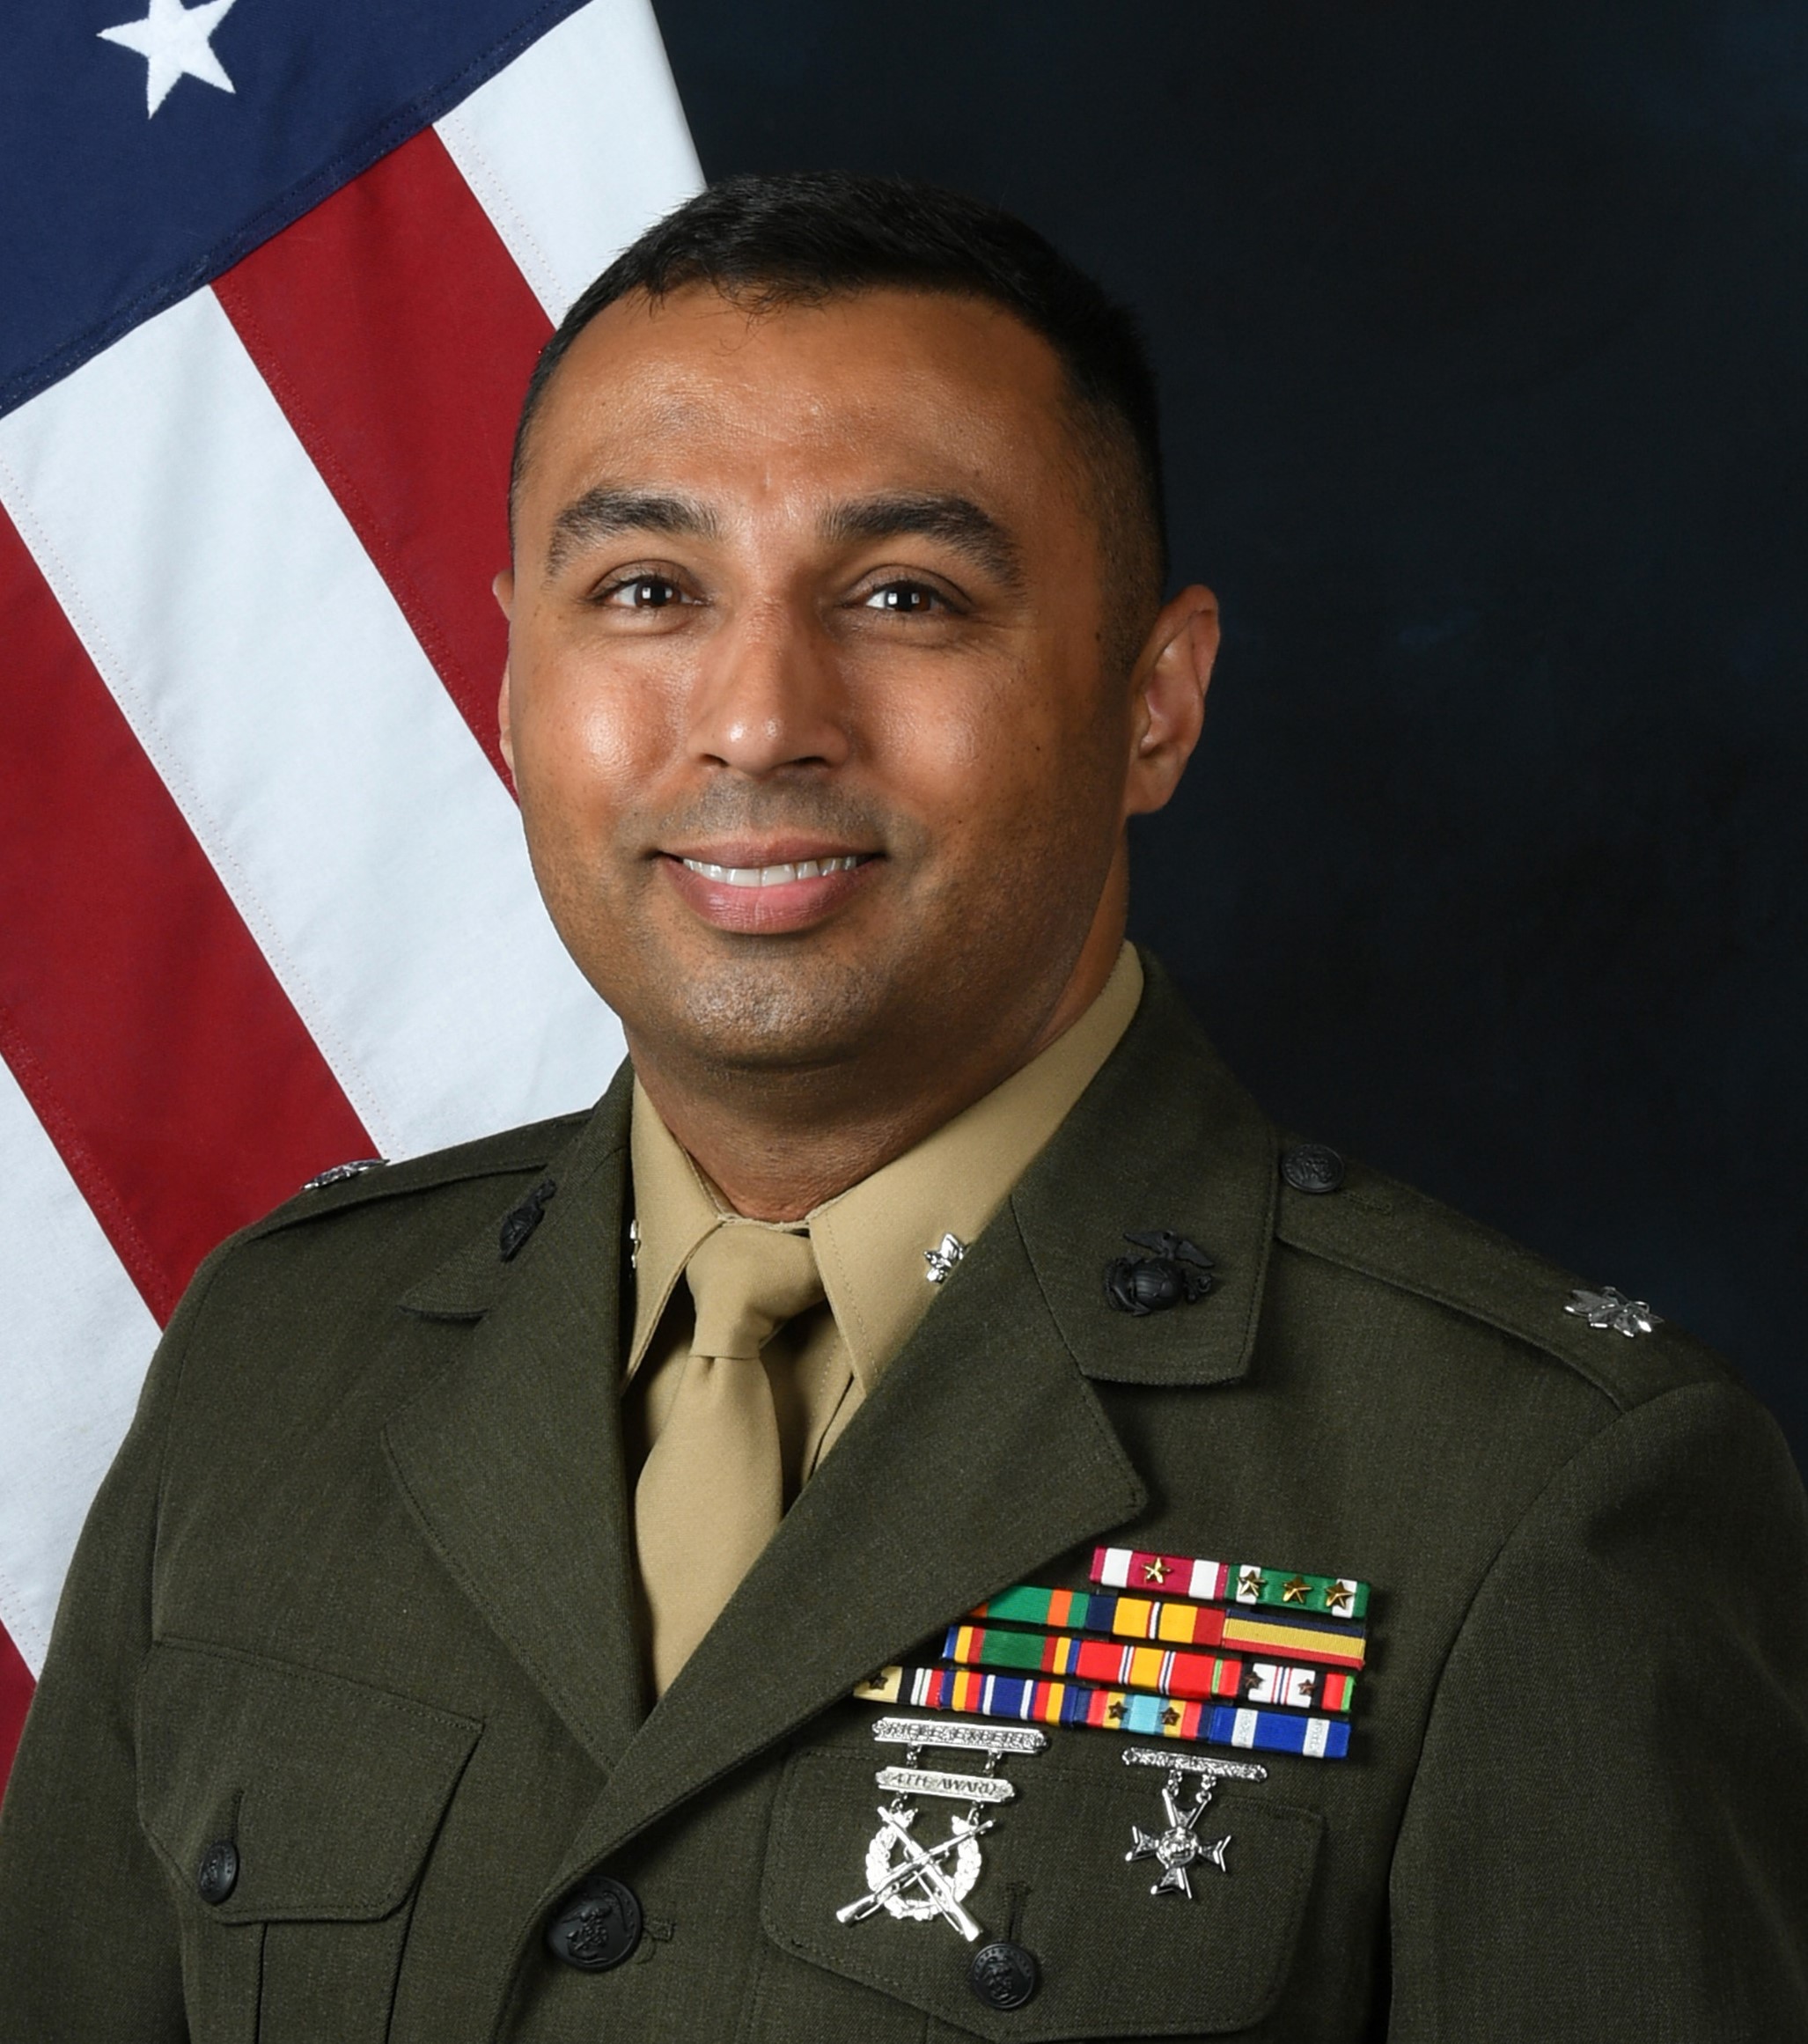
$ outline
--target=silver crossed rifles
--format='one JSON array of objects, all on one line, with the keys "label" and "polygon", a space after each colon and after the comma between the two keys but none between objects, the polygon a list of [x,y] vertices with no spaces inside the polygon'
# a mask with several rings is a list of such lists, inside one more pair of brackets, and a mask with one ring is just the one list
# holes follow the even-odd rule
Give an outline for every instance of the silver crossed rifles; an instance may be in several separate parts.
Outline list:
[{"label": "silver crossed rifles", "polygon": [[[969,1942],[977,1941],[982,1928],[962,1906],[960,1897],[969,1891],[978,1873],[979,1848],[973,1842],[992,1827],[992,1820],[955,1817],[950,1838],[926,1850],[909,1834],[917,1813],[915,1809],[882,1806],[878,1812],[882,1827],[868,1854],[868,1878],[872,1879],[876,1852],[886,1864],[893,1848],[902,1849],[903,1859],[892,1864],[868,1893],[835,1912],[838,1923],[861,1922],[886,1906],[888,1899],[910,1884],[917,1886],[936,1910]],[[951,1853],[959,1855],[952,1881],[938,1864]]]}]

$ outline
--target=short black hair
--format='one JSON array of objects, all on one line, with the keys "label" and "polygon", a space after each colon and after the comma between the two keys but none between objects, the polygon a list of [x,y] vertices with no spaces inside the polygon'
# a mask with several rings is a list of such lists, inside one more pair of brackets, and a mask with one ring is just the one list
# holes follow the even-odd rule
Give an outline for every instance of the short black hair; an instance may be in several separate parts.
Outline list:
[{"label": "short black hair", "polygon": [[762,312],[882,287],[946,293],[989,302],[1013,315],[1049,345],[1065,371],[1104,533],[1104,559],[1128,580],[1145,629],[1168,570],[1156,379],[1136,320],[1027,224],[992,203],[911,180],[809,171],[733,177],[706,188],[649,228],[577,298],[540,355],[524,400],[514,445],[511,499],[522,475],[531,427],[549,382],[577,336],[611,303],[639,292],[654,300],[699,283]]}]

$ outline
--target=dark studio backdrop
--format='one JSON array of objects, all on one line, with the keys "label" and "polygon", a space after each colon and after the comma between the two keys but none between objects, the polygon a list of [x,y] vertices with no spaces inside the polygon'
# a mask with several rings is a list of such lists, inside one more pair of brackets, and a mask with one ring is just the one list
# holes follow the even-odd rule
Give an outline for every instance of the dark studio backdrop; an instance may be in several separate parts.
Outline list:
[{"label": "dark studio backdrop", "polygon": [[1143,314],[1163,380],[1176,574],[1217,588],[1228,628],[1202,754],[1172,810],[1138,830],[1133,932],[1165,959],[1241,1076],[1283,1122],[1407,1179],[1686,1325],[1733,1356],[1808,1460],[1808,1383],[1801,1329],[1808,1275],[1808,1087],[1803,1077],[1808,617],[1808,9],[1798,0],[1526,0],[1505,9],[1289,0],[922,0],[907,8],[816,0],[657,0],[661,25],[706,173],[812,165],[908,173],[989,195],[1021,212]]}]

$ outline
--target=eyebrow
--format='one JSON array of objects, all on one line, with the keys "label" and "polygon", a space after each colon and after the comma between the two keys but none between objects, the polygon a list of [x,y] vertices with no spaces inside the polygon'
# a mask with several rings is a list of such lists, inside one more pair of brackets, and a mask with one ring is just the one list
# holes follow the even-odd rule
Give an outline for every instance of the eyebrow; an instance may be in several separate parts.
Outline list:
[{"label": "eyebrow", "polygon": [[[1022,585],[1020,548],[1006,527],[969,498],[952,493],[887,492],[836,504],[824,516],[821,527],[824,538],[841,544],[914,535],[941,540],[1011,589]],[[554,577],[583,546],[632,532],[713,540],[720,536],[719,522],[709,506],[679,494],[601,484],[565,506],[553,519],[545,572]]]},{"label": "eyebrow", "polygon": [[548,576],[556,575],[571,555],[586,544],[637,531],[672,536],[711,539],[718,537],[718,524],[712,511],[696,501],[672,493],[605,485],[592,489],[566,506],[554,518],[545,567]]},{"label": "eyebrow", "polygon": [[1011,589],[1022,585],[1021,550],[1008,529],[973,501],[955,494],[900,492],[879,494],[835,505],[821,522],[824,538],[839,542],[881,540],[899,536],[914,535],[939,540]]}]

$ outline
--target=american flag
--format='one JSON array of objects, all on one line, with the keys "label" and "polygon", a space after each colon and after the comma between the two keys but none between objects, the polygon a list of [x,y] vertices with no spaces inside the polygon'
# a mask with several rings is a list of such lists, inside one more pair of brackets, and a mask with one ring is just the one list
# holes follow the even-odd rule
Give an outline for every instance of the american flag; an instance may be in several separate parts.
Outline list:
[{"label": "american flag", "polygon": [[0,853],[0,1777],[11,1755],[84,1512],[124,1430],[158,1327],[209,1247],[340,1160],[408,1155],[587,1102],[621,1055],[620,1033],[560,948],[535,893],[494,735],[505,632],[488,585],[506,558],[504,480],[515,411],[535,353],[570,301],[643,226],[698,186],[699,171],[648,0],[60,0],[13,12],[0,110],[0,600],[4,602]]}]

